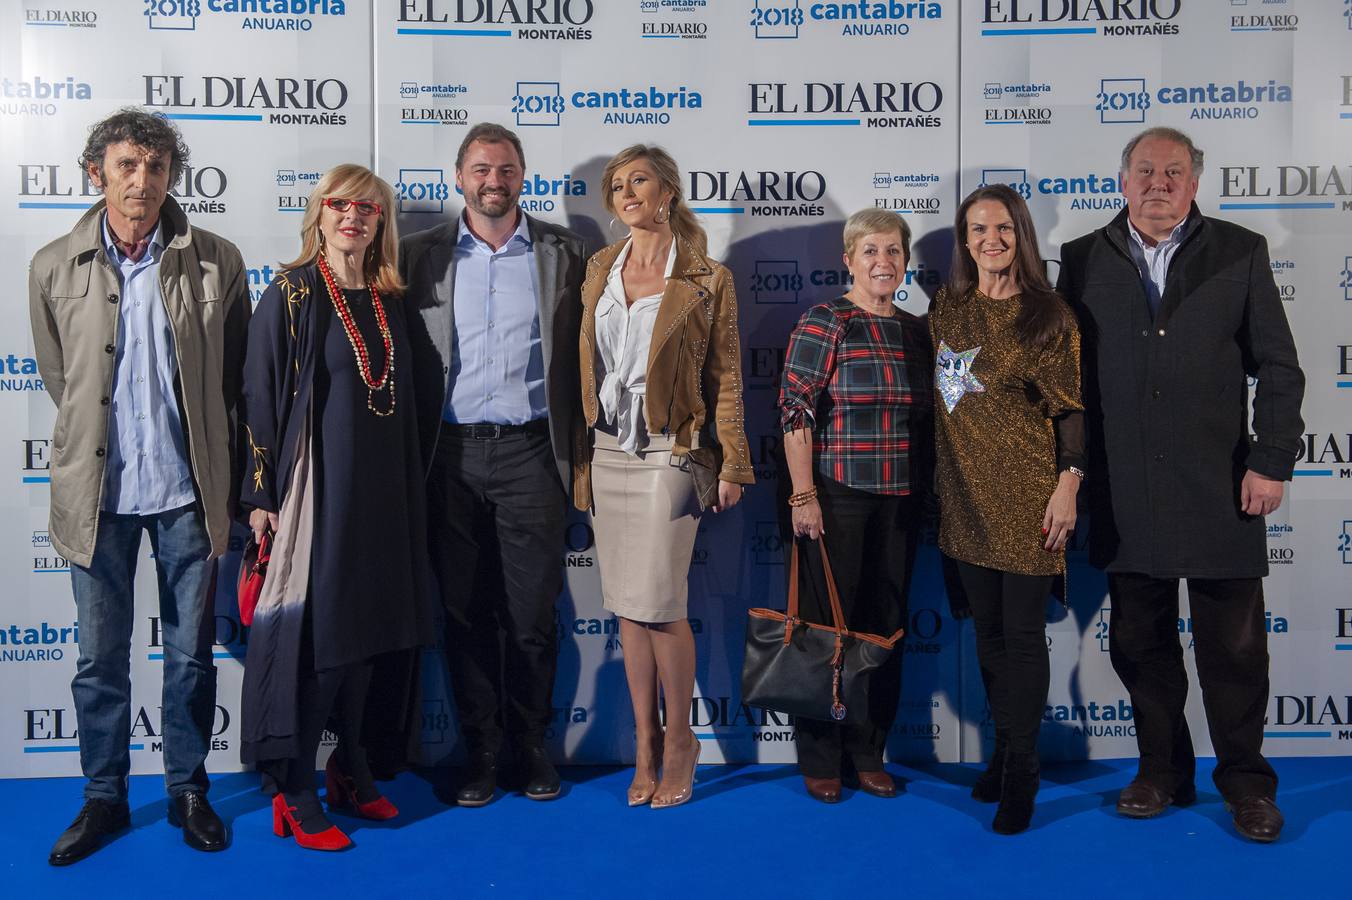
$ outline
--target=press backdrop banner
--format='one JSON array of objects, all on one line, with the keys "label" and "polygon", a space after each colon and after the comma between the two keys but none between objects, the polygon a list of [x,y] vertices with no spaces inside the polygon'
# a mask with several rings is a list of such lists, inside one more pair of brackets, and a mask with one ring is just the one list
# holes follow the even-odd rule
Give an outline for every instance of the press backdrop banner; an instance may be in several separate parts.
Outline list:
[{"label": "press backdrop banner", "polygon": [[[193,155],[174,193],[194,223],[233,239],[244,253],[254,300],[298,248],[298,228],[310,189],[326,169],[345,160],[371,165],[396,187],[401,230],[430,228],[463,208],[454,179],[454,154],[468,126],[487,119],[515,128],[526,146],[525,209],[573,227],[596,249],[623,235],[602,207],[601,169],[611,154],[636,141],[664,145],[683,167],[686,196],[709,232],[711,252],[736,274],[751,447],[759,481],[735,510],[702,521],[689,583],[699,663],[691,719],[709,761],[793,761],[791,720],[743,705],[737,695],[746,607],[783,605],[776,395],[788,333],[804,309],[849,289],[839,233],[848,213],[868,206],[896,211],[914,231],[912,262],[896,302],[921,316],[949,267],[952,217],[961,196],[981,184],[1010,183],[1029,201],[1053,276],[1061,243],[1106,223],[1124,204],[1117,183],[1121,145],[1139,129],[1161,123],[1185,129],[1207,153],[1198,199],[1203,210],[1265,233],[1307,378],[1305,450],[1284,506],[1269,521],[1268,624],[1273,676],[1265,748],[1272,755],[1344,754],[1352,750],[1352,490],[1352,3],[1341,0],[1191,0],[818,3],[811,0],[374,0],[84,0],[19,0],[0,13],[0,216],[0,261],[10,300],[0,307],[0,416],[9,446],[0,482],[0,652],[0,777],[78,774],[77,737],[69,687],[79,649],[68,563],[53,552],[47,531],[50,436],[55,412],[35,370],[26,304],[26,271],[33,252],[68,229],[98,197],[75,163],[91,123],[124,104],[146,105],[177,121]],[[888,750],[894,760],[980,760],[992,739],[969,623],[950,618],[931,526],[927,526],[910,596],[902,704]],[[592,529],[581,515],[567,529],[567,589],[556,612],[560,661],[550,742],[560,759],[590,763],[632,760],[633,735],[617,621],[602,609]],[[1106,655],[1111,618],[1104,577],[1072,550],[1069,606],[1048,605],[1052,680],[1042,750],[1052,759],[1134,755],[1134,713]],[[139,568],[133,653],[133,771],[160,771],[159,679],[162,651],[150,545]],[[247,631],[239,625],[231,586],[240,540],[223,560],[216,600],[219,691],[212,770],[238,770],[238,703]],[[455,761],[461,753],[441,646],[424,654],[422,745],[425,762]],[[1209,746],[1197,691],[1187,709],[1200,753]],[[1178,627],[1191,664],[1192,630],[1185,600]]]}]

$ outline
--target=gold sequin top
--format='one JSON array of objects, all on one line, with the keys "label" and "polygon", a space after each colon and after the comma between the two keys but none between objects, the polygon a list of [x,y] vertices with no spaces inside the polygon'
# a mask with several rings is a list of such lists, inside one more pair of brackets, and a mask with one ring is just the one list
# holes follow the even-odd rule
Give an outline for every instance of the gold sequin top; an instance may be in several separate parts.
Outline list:
[{"label": "gold sequin top", "polygon": [[937,481],[941,518],[939,543],[941,551],[957,560],[1018,574],[1052,575],[1065,573],[1064,552],[1050,553],[1043,549],[1042,520],[1058,479],[1056,439],[1051,418],[1081,409],[1078,329],[1073,326],[1037,351],[1018,343],[1013,327],[1022,303],[1021,295],[997,301],[975,290],[959,301],[940,290],[928,317],[935,354]]}]

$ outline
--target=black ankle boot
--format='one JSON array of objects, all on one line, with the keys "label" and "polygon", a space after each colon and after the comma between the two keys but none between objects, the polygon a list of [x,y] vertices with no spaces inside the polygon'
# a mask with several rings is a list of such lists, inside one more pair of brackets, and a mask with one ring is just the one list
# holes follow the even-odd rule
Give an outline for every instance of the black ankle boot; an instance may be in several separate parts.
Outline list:
[{"label": "black ankle boot", "polygon": [[971,794],[972,798],[983,803],[993,803],[1000,800],[1006,755],[1006,748],[1002,742],[997,739],[993,752],[986,769],[979,777],[972,787]]},{"label": "black ankle boot", "polygon": [[1039,785],[1039,764],[1035,754],[1011,754],[1006,756],[1000,802],[993,821],[993,830],[1000,834],[1016,834],[1027,829],[1034,813],[1035,799]]}]

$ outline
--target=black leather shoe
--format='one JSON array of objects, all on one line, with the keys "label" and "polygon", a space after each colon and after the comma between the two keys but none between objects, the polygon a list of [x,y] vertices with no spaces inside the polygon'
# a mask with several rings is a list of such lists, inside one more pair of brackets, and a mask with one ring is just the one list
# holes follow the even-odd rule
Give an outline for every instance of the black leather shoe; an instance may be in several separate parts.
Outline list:
[{"label": "black leather shoe", "polygon": [[126,802],[120,803],[91,798],[86,800],[77,817],[56,842],[49,856],[49,864],[56,866],[70,865],[88,856],[101,846],[105,838],[130,826],[129,808]]},{"label": "black leather shoe", "polygon": [[1256,842],[1269,843],[1277,840],[1284,824],[1284,818],[1272,798],[1254,795],[1237,799],[1232,803],[1227,803],[1227,807],[1232,814],[1236,829],[1243,836]]},{"label": "black leather shoe", "polygon": [[197,850],[211,852],[223,850],[227,844],[227,833],[223,822],[210,806],[204,793],[196,791],[190,791],[170,798],[168,805],[168,824],[182,829],[185,843]]},{"label": "black leather shoe", "polygon": [[1137,778],[1121,791],[1116,807],[1118,814],[1131,818],[1145,819],[1161,815],[1171,804],[1188,805],[1195,801],[1196,797],[1195,787],[1191,784],[1181,786],[1171,794],[1161,787]]},{"label": "black leather shoe", "polygon": [[520,753],[519,770],[522,778],[524,795],[529,799],[543,801],[557,798],[561,791],[560,777],[543,746],[527,747]]},{"label": "black leather shoe", "polygon": [[471,754],[462,775],[462,783],[456,794],[456,804],[466,807],[483,807],[494,799],[497,783],[497,770],[496,753],[489,751],[479,751]]}]

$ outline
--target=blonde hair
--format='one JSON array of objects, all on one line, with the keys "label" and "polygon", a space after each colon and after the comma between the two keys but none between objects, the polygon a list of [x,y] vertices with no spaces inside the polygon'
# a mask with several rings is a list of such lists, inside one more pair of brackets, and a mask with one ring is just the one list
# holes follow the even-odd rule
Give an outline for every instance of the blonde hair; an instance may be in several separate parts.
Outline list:
[{"label": "blonde hair", "polygon": [[645,160],[652,166],[653,172],[663,190],[670,192],[669,213],[669,224],[673,233],[681,241],[693,246],[702,253],[707,252],[707,235],[688,206],[683,201],[680,170],[673,157],[662,148],[654,145],[635,144],[617,153],[605,166],[602,176],[602,196],[604,208],[613,215],[615,211],[610,185],[615,174],[618,170],[639,159]]},{"label": "blonde hair", "polygon": [[852,256],[855,245],[860,238],[870,234],[898,231],[905,258],[910,261],[911,232],[909,225],[903,217],[893,212],[870,207],[855,212],[846,221],[843,231],[844,252],[848,256]]},{"label": "blonde hair", "polygon": [[302,245],[300,255],[292,262],[280,264],[283,270],[292,270],[312,264],[317,260],[322,248],[322,235],[319,228],[319,220],[324,199],[331,197],[363,198],[375,197],[382,207],[374,239],[368,249],[363,271],[366,281],[382,295],[395,296],[402,294],[407,287],[398,273],[398,229],[394,218],[395,194],[390,185],[366,167],[356,164],[340,164],[324,174],[310,193],[301,226]]}]

